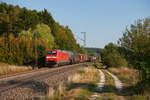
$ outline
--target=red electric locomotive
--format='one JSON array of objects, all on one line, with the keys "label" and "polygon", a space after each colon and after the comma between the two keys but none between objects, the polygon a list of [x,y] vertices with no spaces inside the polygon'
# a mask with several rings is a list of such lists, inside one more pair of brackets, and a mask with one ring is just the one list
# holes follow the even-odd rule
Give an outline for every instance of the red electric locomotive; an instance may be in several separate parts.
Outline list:
[{"label": "red electric locomotive", "polygon": [[45,66],[52,65],[58,66],[64,64],[69,64],[69,57],[68,52],[67,52],[63,50],[48,50],[46,55],[45,62]]}]

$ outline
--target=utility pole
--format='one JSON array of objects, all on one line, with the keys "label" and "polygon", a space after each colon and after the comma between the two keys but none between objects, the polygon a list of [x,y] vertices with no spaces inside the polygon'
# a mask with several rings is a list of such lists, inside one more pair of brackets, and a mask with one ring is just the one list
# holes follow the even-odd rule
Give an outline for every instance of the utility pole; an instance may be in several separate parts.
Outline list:
[{"label": "utility pole", "polygon": [[76,36],[79,40],[83,41],[83,47],[86,47],[86,32],[81,32],[82,35],[83,33],[83,38],[82,38],[77,35]]},{"label": "utility pole", "polygon": [[84,35],[83,44],[84,42],[84,47],[86,47],[86,32],[82,32],[80,33]]},{"label": "utility pole", "polygon": [[37,33],[36,31],[34,36],[35,46],[35,64],[33,69],[38,66],[38,59],[37,46]]}]

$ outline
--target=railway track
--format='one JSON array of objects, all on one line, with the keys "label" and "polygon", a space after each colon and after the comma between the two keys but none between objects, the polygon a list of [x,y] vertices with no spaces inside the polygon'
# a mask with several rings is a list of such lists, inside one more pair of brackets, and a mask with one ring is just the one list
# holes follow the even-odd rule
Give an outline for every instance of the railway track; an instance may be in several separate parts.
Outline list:
[{"label": "railway track", "polygon": [[23,74],[36,72],[39,71],[43,71],[49,69],[47,68],[40,68],[42,69],[37,69],[25,71],[19,72],[8,74],[4,74],[0,75],[0,81],[2,79],[11,77]]},{"label": "railway track", "polygon": [[[55,87],[56,84],[54,84],[53,80],[55,80],[57,84],[57,79],[56,81],[54,77],[57,76],[61,75],[61,76],[66,73],[70,71],[74,70],[80,67],[81,66],[83,66],[83,64],[74,64],[76,65],[71,65],[59,67],[57,68],[53,68],[42,70],[36,71],[32,73],[31,72],[29,73],[25,73],[20,75],[16,75],[11,77],[9,76],[8,78],[4,78],[0,79],[0,97],[5,97],[3,93],[6,93],[10,91],[14,90],[19,87],[22,87],[28,85],[34,85],[34,82],[37,81],[43,81],[49,78],[49,80],[50,78],[52,83]],[[7,100],[9,98],[5,99],[6,98],[0,98],[0,100],[3,99],[3,100]]]}]

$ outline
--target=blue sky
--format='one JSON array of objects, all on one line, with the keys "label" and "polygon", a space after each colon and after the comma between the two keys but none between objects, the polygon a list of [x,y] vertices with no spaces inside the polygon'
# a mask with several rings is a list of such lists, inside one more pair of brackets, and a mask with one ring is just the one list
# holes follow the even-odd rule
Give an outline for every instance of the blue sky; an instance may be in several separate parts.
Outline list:
[{"label": "blue sky", "polygon": [[[125,30],[126,26],[128,26],[133,23],[138,19],[142,19],[148,17],[150,17],[150,0],[0,0],[1,1],[6,2],[10,4],[18,5],[21,7],[26,7],[29,9],[43,10],[45,8],[51,13],[55,20],[61,24],[62,25],[68,25],[72,30],[75,35],[76,36],[83,37],[80,32],[86,32],[87,34],[87,47],[94,47],[103,48],[107,43],[112,42],[116,43],[119,38],[122,37],[123,31]],[[78,38],[78,43],[83,44]]]}]

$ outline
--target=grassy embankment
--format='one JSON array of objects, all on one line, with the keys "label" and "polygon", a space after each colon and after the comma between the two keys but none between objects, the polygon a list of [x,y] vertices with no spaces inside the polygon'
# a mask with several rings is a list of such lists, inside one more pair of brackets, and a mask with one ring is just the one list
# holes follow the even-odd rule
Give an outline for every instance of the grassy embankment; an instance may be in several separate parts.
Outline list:
[{"label": "grassy embankment", "polygon": [[0,63],[0,75],[13,73],[18,72],[30,70],[32,70],[32,67],[30,66],[24,66],[10,65],[2,63]]},{"label": "grassy embankment", "polygon": [[88,99],[94,92],[98,82],[99,82],[99,74],[98,70],[94,67],[93,66],[89,66],[89,67],[80,68],[77,72],[68,78],[68,80],[67,84],[64,85],[60,84],[60,85],[57,90],[57,91],[51,88],[49,90],[47,98],[50,98],[47,100],[88,100]]},{"label": "grassy embankment", "polygon": [[150,86],[146,85],[142,84],[144,85],[141,85],[140,80],[140,74],[138,70],[126,68],[122,67],[123,68],[109,68],[109,71],[115,74],[123,83],[124,90],[123,91],[122,95],[128,99],[126,100],[147,100],[147,98],[150,94]]}]

